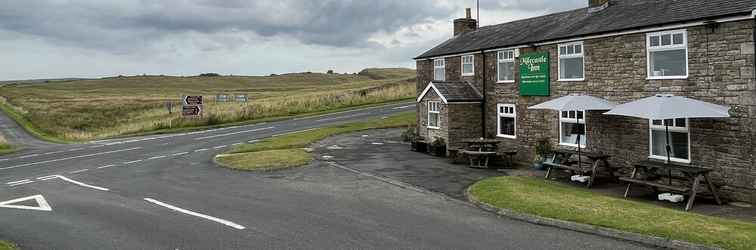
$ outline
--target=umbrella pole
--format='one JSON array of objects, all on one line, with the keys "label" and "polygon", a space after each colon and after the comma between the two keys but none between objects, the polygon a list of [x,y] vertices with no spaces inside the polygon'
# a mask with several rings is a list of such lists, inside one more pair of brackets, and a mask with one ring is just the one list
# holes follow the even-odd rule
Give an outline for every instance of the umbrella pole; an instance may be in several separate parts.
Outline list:
[{"label": "umbrella pole", "polygon": [[[665,128],[666,146],[665,150],[666,148],[667,159],[666,164],[669,164],[671,160],[670,154],[671,150],[669,134],[669,126],[666,122],[662,121],[665,123]],[[671,185],[672,184],[671,175],[671,169],[668,169],[669,184]]]},{"label": "umbrella pole", "polygon": [[[580,168],[582,167],[581,160],[581,135],[579,131],[577,137],[577,143],[576,141],[577,146],[578,160],[578,167]],[[579,128],[580,123],[580,119],[578,115],[576,110],[577,125]],[[585,116],[585,111],[584,114]]]}]

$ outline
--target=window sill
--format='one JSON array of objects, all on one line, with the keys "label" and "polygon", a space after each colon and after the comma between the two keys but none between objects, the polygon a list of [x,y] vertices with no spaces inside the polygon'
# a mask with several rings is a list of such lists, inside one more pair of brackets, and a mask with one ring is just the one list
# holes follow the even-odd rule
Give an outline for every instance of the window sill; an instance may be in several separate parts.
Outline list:
[{"label": "window sill", "polygon": [[556,80],[559,82],[578,82],[585,81],[585,78],[579,78],[577,79],[562,79]]},{"label": "window sill", "polygon": [[515,81],[513,80],[508,80],[504,81],[498,81],[495,83],[515,83]]},{"label": "window sill", "polygon": [[516,136],[508,135],[503,135],[500,134],[496,136],[500,138],[512,139],[516,139]]},{"label": "window sill", "polygon": [[470,76],[475,76],[475,74],[473,73],[470,73],[466,74],[462,74],[461,76],[465,77]]},{"label": "window sill", "polygon": [[[691,163],[691,160],[682,159],[671,157],[670,160],[670,162],[676,163],[689,164]],[[667,161],[667,157],[665,156],[659,156],[651,155],[647,158],[655,160]]]},{"label": "window sill", "polygon": [[[577,144],[561,143],[561,142],[557,145],[562,146],[577,148],[578,146]],[[581,145],[580,147],[581,149],[585,149],[587,145]]]},{"label": "window sill", "polygon": [[442,128],[438,127],[427,126],[427,129],[439,130]]},{"label": "window sill", "polygon": [[688,79],[688,76],[657,76],[653,77],[647,77],[646,80],[683,80]]}]

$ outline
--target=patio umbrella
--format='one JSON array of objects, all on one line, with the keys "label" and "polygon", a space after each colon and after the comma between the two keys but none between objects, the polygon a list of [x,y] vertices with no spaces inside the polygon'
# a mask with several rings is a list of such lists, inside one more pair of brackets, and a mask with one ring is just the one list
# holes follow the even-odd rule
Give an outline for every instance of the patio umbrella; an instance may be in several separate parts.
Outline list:
[{"label": "patio umbrella", "polygon": [[[729,118],[729,107],[713,104],[684,97],[667,94],[656,94],[658,95],[619,105],[604,114],[607,115],[617,115],[635,117],[652,120],[662,120],[665,126],[666,150],[667,157],[666,164],[670,162],[670,154],[671,150],[669,134],[669,124],[663,120],[681,118]],[[671,178],[671,169],[669,174]]]},{"label": "patio umbrella", "polygon": [[[606,100],[592,96],[575,94],[561,97],[536,105],[530,107],[527,109],[544,109],[560,111],[573,110],[589,111],[590,110],[611,110],[616,104]],[[580,133],[577,133],[577,141],[578,167],[582,164],[581,160]],[[580,121],[580,117],[576,115],[578,125]]]}]

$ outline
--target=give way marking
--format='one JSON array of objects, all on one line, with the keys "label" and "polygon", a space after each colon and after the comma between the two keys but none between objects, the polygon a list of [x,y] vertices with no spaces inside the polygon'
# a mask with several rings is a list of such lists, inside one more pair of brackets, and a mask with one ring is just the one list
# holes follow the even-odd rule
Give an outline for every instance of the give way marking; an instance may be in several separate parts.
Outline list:
[{"label": "give way marking", "polygon": [[245,227],[230,221],[210,216],[184,209],[168,204],[161,202],[151,198],[144,198],[145,201],[161,206],[165,207],[178,212],[198,217],[216,222],[236,229],[241,230],[245,229]]},{"label": "give way marking", "polygon": [[[11,200],[0,202],[0,208],[9,208],[29,210],[46,211],[52,211],[51,207],[42,195],[33,195],[35,196],[30,196]],[[11,204],[23,202],[28,200],[32,200],[36,200],[37,206],[16,205],[11,205]]]}]

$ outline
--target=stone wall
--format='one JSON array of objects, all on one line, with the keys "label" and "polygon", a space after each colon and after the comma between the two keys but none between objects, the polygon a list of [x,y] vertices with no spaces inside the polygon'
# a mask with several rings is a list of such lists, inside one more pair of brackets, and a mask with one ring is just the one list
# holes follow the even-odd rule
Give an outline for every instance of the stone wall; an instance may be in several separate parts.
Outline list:
[{"label": "stone wall", "polygon": [[[688,36],[689,78],[680,80],[647,80],[646,34],[632,34],[614,37],[584,40],[585,62],[585,81],[575,82],[558,82],[558,69],[557,44],[521,49],[521,54],[530,51],[545,51],[550,53],[551,81],[551,97],[524,97],[519,95],[519,83],[496,83],[496,52],[486,53],[486,76],[482,77],[482,56],[477,53],[475,85],[482,89],[482,79],[486,80],[486,134],[492,136],[496,134],[496,104],[516,104],[518,119],[516,139],[501,138],[503,146],[519,150],[517,160],[530,163],[533,158],[533,147],[540,138],[549,138],[557,146],[559,133],[558,115],[556,111],[528,110],[527,107],[558,97],[574,93],[587,94],[620,103],[624,103],[661,93],[669,93],[732,107],[730,119],[690,119],[691,159],[694,164],[714,168],[713,178],[729,198],[756,202],[756,123],[756,86],[754,74],[754,61],[753,20],[721,23],[717,29],[702,26],[687,28]],[[611,165],[628,168],[633,163],[647,158],[649,154],[649,141],[648,120],[603,115],[598,111],[586,113],[587,129],[587,150],[605,152],[612,155]],[[447,58],[447,80],[460,79],[460,56]],[[432,61],[420,60],[417,65],[431,63],[430,74],[432,76]],[[520,73],[515,69],[516,80]]]},{"label": "stone wall", "polygon": [[481,104],[475,103],[466,103],[464,104],[451,104],[447,105],[449,126],[448,131],[448,148],[460,148],[465,146],[465,144],[460,142],[464,139],[476,138],[481,137]]},{"label": "stone wall", "polygon": [[[449,112],[449,105],[445,105],[441,100],[441,99],[435,91],[430,90],[417,106],[419,110],[417,116],[419,120],[418,127],[418,135],[426,139],[429,143],[434,141],[437,138],[443,138],[448,144],[449,140]],[[439,101],[441,105],[439,124],[440,129],[428,128],[428,101]]]}]

